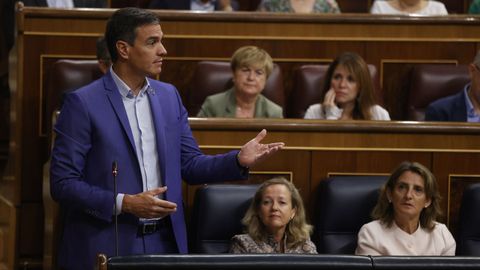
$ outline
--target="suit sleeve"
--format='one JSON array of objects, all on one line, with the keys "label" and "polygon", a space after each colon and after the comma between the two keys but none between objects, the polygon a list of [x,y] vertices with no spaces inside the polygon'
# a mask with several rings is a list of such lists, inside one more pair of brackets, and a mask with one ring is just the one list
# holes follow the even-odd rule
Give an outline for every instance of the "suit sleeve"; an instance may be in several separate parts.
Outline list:
[{"label": "suit sleeve", "polygon": [[65,96],[64,104],[54,129],[56,136],[52,153],[50,173],[51,194],[54,200],[65,206],[76,208],[92,216],[109,222],[113,213],[113,192],[101,188],[102,183],[98,180],[98,185],[92,185],[91,182],[84,179],[84,172],[87,157],[92,146],[91,135],[92,131],[91,122],[87,108],[84,101],[74,92]]},{"label": "suit sleeve", "polygon": [[435,106],[429,105],[426,110],[425,113],[425,121],[445,121],[441,115],[441,114],[437,108]]},{"label": "suit sleeve", "polygon": [[357,247],[355,251],[355,255],[369,255],[373,256],[378,255],[382,255],[378,250],[378,248],[376,248],[376,237],[374,232],[369,227],[364,225],[360,230],[358,234],[358,238]]},{"label": "suit sleeve", "polygon": [[238,150],[234,150],[224,154],[212,155],[204,155],[199,148],[197,143],[192,134],[192,132],[188,122],[188,113],[181,102],[181,98],[176,90],[176,101],[179,107],[180,112],[181,162],[181,171],[182,177],[188,184],[198,184],[223,181],[245,179],[248,175],[248,171],[238,166],[237,158]]}]

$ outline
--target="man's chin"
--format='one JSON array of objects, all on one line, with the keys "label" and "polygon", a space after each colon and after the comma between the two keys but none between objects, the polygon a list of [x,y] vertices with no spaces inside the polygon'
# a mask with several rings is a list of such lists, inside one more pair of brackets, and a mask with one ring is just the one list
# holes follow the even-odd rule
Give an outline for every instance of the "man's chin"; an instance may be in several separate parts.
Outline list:
[{"label": "man's chin", "polygon": [[157,69],[159,70],[151,71],[147,74],[148,77],[155,78],[160,75],[160,74],[162,70],[161,69]]}]

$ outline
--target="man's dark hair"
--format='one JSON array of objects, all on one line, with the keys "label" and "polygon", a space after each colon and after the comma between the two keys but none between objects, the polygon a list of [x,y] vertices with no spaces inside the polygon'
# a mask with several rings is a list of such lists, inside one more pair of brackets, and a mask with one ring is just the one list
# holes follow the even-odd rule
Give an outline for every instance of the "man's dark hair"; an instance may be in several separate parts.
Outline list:
[{"label": "man's dark hair", "polygon": [[96,46],[96,56],[98,60],[111,61],[110,55],[108,51],[107,45],[104,37],[102,36],[97,39]]},{"label": "man's dark hair", "polygon": [[113,63],[118,59],[118,55],[116,47],[117,41],[122,40],[133,46],[136,36],[136,31],[138,27],[145,25],[156,24],[160,24],[159,17],[150,11],[138,8],[129,7],[117,10],[110,18],[107,23],[105,37],[110,55]]}]

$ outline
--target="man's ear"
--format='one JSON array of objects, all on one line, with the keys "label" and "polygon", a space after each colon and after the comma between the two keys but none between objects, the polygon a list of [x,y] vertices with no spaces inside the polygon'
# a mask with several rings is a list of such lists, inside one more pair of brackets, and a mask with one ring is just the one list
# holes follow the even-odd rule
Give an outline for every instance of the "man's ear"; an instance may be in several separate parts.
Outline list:
[{"label": "man's ear", "polygon": [[472,80],[473,78],[473,77],[477,68],[474,63],[470,63],[468,66],[469,75]]},{"label": "man's ear", "polygon": [[120,40],[119,39],[116,43],[116,47],[119,58],[128,59],[129,57],[129,50],[130,46],[127,42]]}]

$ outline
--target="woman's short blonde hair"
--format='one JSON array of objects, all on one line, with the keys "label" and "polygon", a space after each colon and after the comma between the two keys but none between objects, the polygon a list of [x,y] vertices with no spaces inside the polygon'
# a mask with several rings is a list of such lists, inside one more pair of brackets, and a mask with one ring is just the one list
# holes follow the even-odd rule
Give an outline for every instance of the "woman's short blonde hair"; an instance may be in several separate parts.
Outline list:
[{"label": "woman's short blonde hair", "polygon": [[259,215],[263,194],[266,188],[272,185],[284,185],[290,192],[291,196],[292,208],[296,209],[295,215],[288,225],[285,232],[287,237],[287,247],[290,248],[295,247],[303,243],[310,238],[312,227],[311,225],[307,224],[304,205],[300,194],[294,185],[289,181],[282,177],[277,177],[265,181],[259,188],[253,198],[249,208],[246,213],[244,219],[243,217],[242,222],[246,227],[246,232],[256,241],[266,241],[269,235],[265,226],[262,222]]},{"label": "woman's short blonde hair", "polygon": [[273,61],[270,55],[264,50],[255,46],[243,46],[236,50],[232,56],[231,61],[231,68],[233,72],[239,68],[244,67],[248,67],[253,66],[262,68],[265,70],[267,79],[269,77],[273,69]]}]

